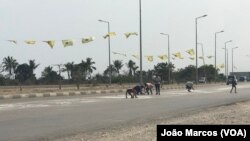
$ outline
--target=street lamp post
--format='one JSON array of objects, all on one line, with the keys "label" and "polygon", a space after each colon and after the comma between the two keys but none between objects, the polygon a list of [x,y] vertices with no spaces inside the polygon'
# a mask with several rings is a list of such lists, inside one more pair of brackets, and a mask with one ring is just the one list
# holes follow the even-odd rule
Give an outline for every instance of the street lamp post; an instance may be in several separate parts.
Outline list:
[{"label": "street lamp post", "polygon": [[227,80],[227,75],[228,77],[227,72],[227,66],[228,68],[227,63],[227,43],[231,43],[233,41],[232,40],[226,41],[225,44],[225,75]]},{"label": "street lamp post", "polygon": [[204,50],[203,45],[202,43],[197,43],[201,45],[202,51],[203,62],[204,72],[204,77],[206,77],[205,64]]},{"label": "street lamp post", "polygon": [[234,73],[234,49],[237,49],[239,47],[235,47],[233,48],[232,49],[232,73]]},{"label": "street lamp post", "polygon": [[139,25],[140,39],[140,44],[139,42],[140,46],[140,85],[143,85],[143,80],[142,75],[143,77],[142,70],[142,27],[141,22],[142,24],[141,11],[141,0],[139,0]]},{"label": "street lamp post", "polygon": [[197,23],[198,19],[202,18],[207,16],[208,15],[204,15],[199,17],[198,16],[195,20],[195,22],[196,28],[195,26],[196,33],[195,31],[196,35],[195,43],[196,49],[196,84],[198,84],[198,61],[197,57],[198,59],[198,55],[197,50],[198,52],[197,45],[197,38],[198,40],[197,36],[198,38],[198,33],[197,28],[198,30],[197,25]]},{"label": "street lamp post", "polygon": [[170,57],[170,44],[169,37],[170,39],[169,34],[161,33],[159,34],[166,35],[168,38],[168,84],[170,84],[170,76],[171,78],[170,74],[172,73],[170,73],[171,67],[170,69],[171,65],[170,67],[171,62]]},{"label": "street lamp post", "polygon": [[217,66],[217,59],[216,61],[217,57],[217,34],[225,32],[223,30],[222,31],[216,32],[215,33],[215,65],[214,63],[215,71],[215,79],[214,77],[216,83],[217,75],[217,70],[216,72]]},{"label": "street lamp post", "polygon": [[[111,51],[110,46],[110,36],[108,36],[108,40],[109,54],[109,83],[111,86],[112,80],[112,73],[111,62],[111,58],[110,49]],[[110,33],[110,22],[109,21],[99,20],[97,21],[101,22],[109,24],[108,25],[108,33]]]}]

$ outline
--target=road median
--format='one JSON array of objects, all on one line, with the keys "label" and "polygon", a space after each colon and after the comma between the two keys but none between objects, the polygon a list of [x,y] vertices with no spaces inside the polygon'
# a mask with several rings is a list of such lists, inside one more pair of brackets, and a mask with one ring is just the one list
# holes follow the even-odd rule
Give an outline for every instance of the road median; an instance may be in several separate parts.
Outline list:
[{"label": "road median", "polygon": [[[54,97],[71,96],[85,95],[100,94],[106,94],[117,93],[121,93],[125,92],[127,88],[121,88],[119,89],[115,89],[95,90],[96,89],[92,90],[78,91],[60,92],[53,92],[39,93],[35,93],[17,94],[8,94],[0,95],[0,100],[9,99],[15,99],[28,98],[49,97]],[[185,89],[185,85],[183,84],[181,85],[164,85],[162,88],[162,90],[168,90],[181,89]],[[224,83],[218,83],[216,84],[209,84],[195,85],[195,87],[199,88],[206,87],[210,87],[224,85]]]}]

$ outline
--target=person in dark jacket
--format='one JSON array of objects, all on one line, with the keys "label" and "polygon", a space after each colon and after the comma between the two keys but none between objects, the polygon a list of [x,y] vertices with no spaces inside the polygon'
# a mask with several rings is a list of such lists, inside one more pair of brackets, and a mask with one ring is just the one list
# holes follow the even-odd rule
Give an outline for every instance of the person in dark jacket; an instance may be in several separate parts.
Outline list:
[{"label": "person in dark jacket", "polygon": [[143,94],[142,90],[144,89],[144,86],[140,86],[138,85],[136,86],[132,89],[136,91],[136,95],[141,94]]},{"label": "person in dark jacket", "polygon": [[156,95],[160,95],[160,90],[161,80],[160,76],[157,75],[155,79],[154,79],[156,91]]},{"label": "person in dark jacket", "polygon": [[230,92],[231,94],[234,88],[235,89],[235,93],[238,93],[236,91],[236,87],[237,83],[235,79],[233,79],[232,82],[232,88]]}]

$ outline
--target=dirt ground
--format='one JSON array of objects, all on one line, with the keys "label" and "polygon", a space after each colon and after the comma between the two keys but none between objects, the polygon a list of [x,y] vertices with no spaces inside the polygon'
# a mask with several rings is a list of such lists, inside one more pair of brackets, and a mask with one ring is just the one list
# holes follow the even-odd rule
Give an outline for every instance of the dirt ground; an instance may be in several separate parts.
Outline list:
[{"label": "dirt ground", "polygon": [[159,124],[250,124],[250,101],[247,102],[243,102],[225,106],[210,108],[202,111],[189,113],[184,115],[180,115],[176,117],[169,119],[160,118],[155,121],[151,121],[146,123],[116,129],[112,129],[93,132],[80,134],[69,137],[59,138],[54,141],[156,141],[156,125]]}]

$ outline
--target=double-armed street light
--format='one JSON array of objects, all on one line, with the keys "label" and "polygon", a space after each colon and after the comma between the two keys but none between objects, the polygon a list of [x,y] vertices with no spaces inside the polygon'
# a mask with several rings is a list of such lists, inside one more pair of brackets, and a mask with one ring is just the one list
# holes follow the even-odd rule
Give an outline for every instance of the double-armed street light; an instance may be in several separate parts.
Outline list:
[{"label": "double-armed street light", "polygon": [[196,52],[196,84],[198,84],[198,58],[197,60],[198,56],[197,42],[198,38],[198,32],[197,28],[198,30],[197,25],[198,19],[200,19],[205,17],[208,15],[202,15],[204,16],[196,17],[195,20],[195,28],[196,32],[195,30],[196,36],[195,42]]},{"label": "double-armed street light", "polygon": [[227,44],[232,42],[232,40],[228,40],[230,41],[226,41],[225,44],[225,75],[227,80],[228,72],[228,57],[227,53],[228,55]]},{"label": "double-armed street light", "polygon": [[[110,36],[108,36],[108,44],[109,50],[108,48],[109,52],[108,55],[109,53],[109,84],[113,83],[112,82],[112,73],[111,62],[111,58],[110,49],[111,51],[110,46]],[[108,35],[110,32],[110,22],[109,21],[101,20],[97,20],[100,22],[106,23],[108,26]]]},{"label": "double-armed street light", "polygon": [[234,73],[234,49],[237,49],[239,47],[235,47],[233,48],[232,49],[232,73]]},{"label": "double-armed street light", "polygon": [[141,12],[142,14],[141,10],[142,12],[141,7],[141,0],[139,0],[139,27],[140,41],[139,40],[140,48],[140,85],[143,85],[143,79],[142,64],[142,23],[141,25],[142,21],[142,19]]},{"label": "double-armed street light", "polygon": [[216,78],[214,78],[216,82],[217,78],[217,70],[216,72],[217,64],[217,34],[223,33],[225,31],[222,30],[218,32],[215,32],[215,65],[214,63],[215,71],[215,76],[214,77]]},{"label": "double-armed street light", "polygon": [[170,84],[170,77],[171,73],[170,72],[171,68],[170,64],[171,66],[170,53],[170,44],[169,37],[170,39],[169,34],[161,33],[159,34],[164,35],[168,37],[168,84]]},{"label": "double-armed street light", "polygon": [[202,53],[203,65],[204,77],[206,77],[205,63],[205,57],[204,52],[203,43],[197,43],[201,46],[202,50]]}]

